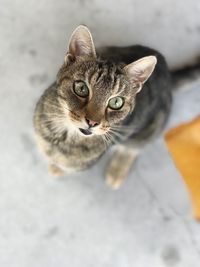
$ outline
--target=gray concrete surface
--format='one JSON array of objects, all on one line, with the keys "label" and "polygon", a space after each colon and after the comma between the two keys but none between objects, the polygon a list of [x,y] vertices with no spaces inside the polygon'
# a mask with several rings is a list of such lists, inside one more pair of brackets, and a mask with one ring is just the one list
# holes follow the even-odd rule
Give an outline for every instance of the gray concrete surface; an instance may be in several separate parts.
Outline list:
[{"label": "gray concrete surface", "polygon": [[[0,95],[0,219],[0,267],[94,267],[166,267],[170,266],[187,267],[198,267],[200,259],[200,225],[192,219],[190,201],[182,179],[176,170],[161,138],[147,148],[133,167],[126,184],[116,193],[105,186],[103,179],[103,169],[107,156],[91,169],[57,181],[47,175],[45,160],[39,155],[33,138],[32,117],[35,103],[45,88],[54,80],[57,69],[61,62],[69,34],[78,23],[85,23],[91,27],[97,44],[124,44],[140,42],[150,44],[165,53],[171,66],[179,65],[197,56],[199,52],[199,1],[153,1],[149,2],[145,1],[58,1],[22,1],[0,0],[0,82],[1,86]],[[196,81],[176,94],[171,118],[168,127],[193,118],[200,113],[200,82]]]}]

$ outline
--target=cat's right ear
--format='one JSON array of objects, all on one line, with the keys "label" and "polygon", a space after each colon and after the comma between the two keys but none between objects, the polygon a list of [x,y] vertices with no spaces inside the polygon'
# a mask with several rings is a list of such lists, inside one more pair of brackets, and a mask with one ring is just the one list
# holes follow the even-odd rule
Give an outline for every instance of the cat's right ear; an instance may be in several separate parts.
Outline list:
[{"label": "cat's right ear", "polygon": [[94,45],[93,41],[92,36],[89,30],[86,26],[81,25],[79,26],[78,26],[72,34],[70,40],[68,48],[68,51],[65,56],[65,64],[67,64],[72,61],[73,61],[79,56],[85,56],[96,57],[96,54]]}]

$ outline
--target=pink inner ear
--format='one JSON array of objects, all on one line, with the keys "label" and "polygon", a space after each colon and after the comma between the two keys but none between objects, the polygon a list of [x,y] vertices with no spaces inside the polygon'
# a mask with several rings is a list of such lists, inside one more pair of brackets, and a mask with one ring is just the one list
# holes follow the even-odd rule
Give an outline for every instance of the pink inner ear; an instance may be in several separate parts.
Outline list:
[{"label": "pink inner ear", "polygon": [[144,81],[146,77],[145,72],[144,70],[140,70],[135,68],[129,75],[131,75],[131,77],[130,77],[132,81],[137,82],[142,82]]},{"label": "pink inner ear", "polygon": [[78,43],[77,44],[76,40],[72,40],[70,43],[69,48],[70,55],[71,53],[74,57],[75,56],[80,54],[80,51]]},{"label": "pink inner ear", "polygon": [[76,56],[81,56],[82,54],[86,54],[87,52],[87,48],[85,44],[83,44],[85,43],[79,40],[76,40],[73,45],[74,47],[73,46],[73,51]]},{"label": "pink inner ear", "polygon": [[135,68],[133,71],[133,75],[140,76],[143,74],[144,74],[145,71],[140,69]]},{"label": "pink inner ear", "polygon": [[69,53],[73,55],[75,56],[73,57],[86,55],[91,56],[96,56],[95,50],[93,42],[92,37],[88,29],[84,26],[79,26],[74,32],[71,37],[69,45]]},{"label": "pink inner ear", "polygon": [[130,79],[134,82],[143,83],[149,78],[153,71],[157,62],[157,60],[155,56],[146,56],[148,57],[144,57],[126,66],[125,69]]}]

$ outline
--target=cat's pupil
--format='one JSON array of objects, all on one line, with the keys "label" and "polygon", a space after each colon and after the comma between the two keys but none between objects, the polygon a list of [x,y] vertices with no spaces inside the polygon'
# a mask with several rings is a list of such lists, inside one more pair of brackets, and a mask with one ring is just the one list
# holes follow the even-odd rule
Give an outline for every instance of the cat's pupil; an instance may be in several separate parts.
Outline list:
[{"label": "cat's pupil", "polygon": [[115,106],[118,107],[120,106],[120,104],[117,98],[115,101]]},{"label": "cat's pupil", "polygon": [[123,99],[124,98],[119,97],[115,97],[111,99],[110,98],[108,105],[111,109],[116,109],[116,110],[121,108],[122,107],[124,102]]},{"label": "cat's pupil", "polygon": [[86,89],[84,85],[82,85],[80,89],[80,90],[82,93],[86,92]]}]

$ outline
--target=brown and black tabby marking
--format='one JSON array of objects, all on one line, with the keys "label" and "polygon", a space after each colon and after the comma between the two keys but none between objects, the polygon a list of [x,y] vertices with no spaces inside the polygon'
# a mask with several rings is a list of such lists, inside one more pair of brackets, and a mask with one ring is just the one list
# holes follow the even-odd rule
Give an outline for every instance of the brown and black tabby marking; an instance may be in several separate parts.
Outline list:
[{"label": "brown and black tabby marking", "polygon": [[85,26],[79,26],[73,33],[71,37],[63,66],[59,70],[56,82],[47,89],[41,97],[36,106],[34,118],[34,126],[39,146],[48,159],[50,174],[61,175],[65,172],[84,169],[95,163],[110,146],[116,148],[106,170],[106,181],[108,185],[116,189],[120,186],[127,174],[134,160],[143,146],[161,131],[169,115],[171,104],[171,88],[170,75],[165,60],[161,54],[154,50],[143,46],[117,47],[99,48],[97,56],[91,34]]}]

